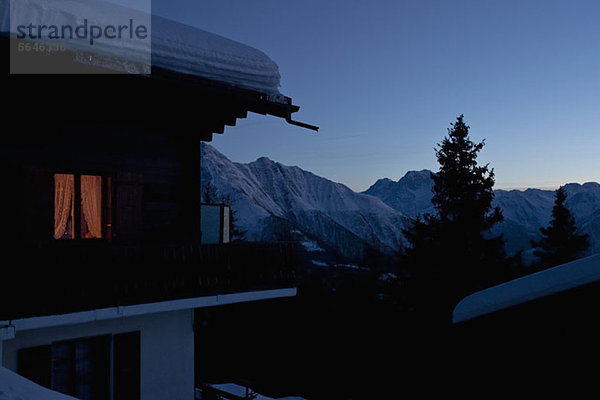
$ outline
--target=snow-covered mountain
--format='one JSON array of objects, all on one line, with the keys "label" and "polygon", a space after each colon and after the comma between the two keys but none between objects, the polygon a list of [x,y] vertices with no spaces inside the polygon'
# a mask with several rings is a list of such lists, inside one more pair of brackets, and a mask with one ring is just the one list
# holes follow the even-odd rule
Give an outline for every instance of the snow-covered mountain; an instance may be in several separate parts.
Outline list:
[{"label": "snow-covered mountain", "polygon": [[246,237],[251,240],[280,240],[291,239],[301,241],[308,250],[327,249],[345,256],[352,260],[360,260],[372,247],[387,253],[395,252],[403,239],[401,229],[408,223],[409,219],[376,197],[355,192],[342,184],[333,182],[296,167],[283,165],[264,157],[246,164],[232,162],[212,146],[204,144],[202,152],[202,185],[211,184],[221,196],[229,195],[237,215],[240,228],[247,231]]},{"label": "snow-covered mountain", "polygon": [[[504,233],[508,253],[513,253],[520,249],[530,250],[530,240],[540,238],[539,228],[547,226],[551,219],[551,214],[556,194],[551,190],[528,189],[524,191],[514,190],[495,190],[493,205],[501,207],[505,220],[494,228],[493,233]],[[409,172],[396,182],[388,179],[380,179],[364,193],[378,197],[387,204],[409,217],[414,217],[419,213],[434,212],[431,202],[433,182],[430,176],[432,171],[424,170]],[[580,229],[590,235],[592,253],[600,252],[600,184],[595,182],[589,182],[582,185],[573,183],[565,185],[567,196],[566,205],[572,212]]]},{"label": "snow-covered mountain", "polygon": [[[392,254],[404,240],[401,231],[416,215],[434,211],[431,201],[433,184],[430,170],[411,171],[397,181],[381,178],[365,192],[357,193],[342,184],[333,182],[297,167],[284,165],[263,157],[247,164],[232,162],[212,146],[203,144],[202,185],[211,184],[221,196],[229,195],[237,214],[239,227],[246,232],[249,240],[299,240],[308,251],[341,254],[355,262],[361,260],[371,247]],[[526,257],[531,248],[530,240],[540,238],[539,228],[549,224],[555,193],[550,190],[528,189],[524,191],[496,190],[493,205],[502,208],[505,220],[494,228],[493,234],[503,233],[506,240],[506,247],[509,255],[524,248]],[[582,230],[590,235],[593,253],[600,252],[600,183],[590,182],[582,185],[573,183],[566,185],[567,199],[566,203]]]},{"label": "snow-covered mountain", "polygon": [[433,185],[433,181],[431,178],[431,171],[427,170],[410,171],[403,177],[396,182],[386,178],[379,179],[367,190],[363,193],[371,195],[379,198],[385,203],[409,217],[414,218],[418,214],[433,213],[434,209],[431,202]]}]

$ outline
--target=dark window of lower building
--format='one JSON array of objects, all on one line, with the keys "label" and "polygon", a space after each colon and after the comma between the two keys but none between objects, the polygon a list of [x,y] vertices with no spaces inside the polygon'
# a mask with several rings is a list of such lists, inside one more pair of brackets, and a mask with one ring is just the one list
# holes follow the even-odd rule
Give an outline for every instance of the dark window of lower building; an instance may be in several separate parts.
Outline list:
[{"label": "dark window of lower building", "polygon": [[[140,400],[140,331],[112,335],[107,335],[56,342],[48,345],[26,348],[19,350],[17,372],[28,379],[50,389],[84,400]],[[111,397],[111,373],[113,378],[112,395]],[[112,340],[112,366],[111,363],[111,338]]]},{"label": "dark window of lower building", "polygon": [[52,389],[59,392],[73,396],[81,400],[108,400],[110,396],[110,335],[52,343]]},{"label": "dark window of lower building", "polygon": [[43,345],[19,350],[17,360],[18,362],[17,373],[22,376],[47,388],[51,388],[51,381],[52,365],[51,361],[52,357],[52,345]]},{"label": "dark window of lower building", "polygon": [[140,400],[140,331],[114,335],[114,371],[114,400]]}]

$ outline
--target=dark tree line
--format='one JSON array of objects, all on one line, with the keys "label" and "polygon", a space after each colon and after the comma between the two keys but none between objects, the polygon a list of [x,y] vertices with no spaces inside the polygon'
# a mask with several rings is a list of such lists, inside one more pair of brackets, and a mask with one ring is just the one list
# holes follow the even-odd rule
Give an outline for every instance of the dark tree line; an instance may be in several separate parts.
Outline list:
[{"label": "dark tree line", "polygon": [[546,268],[562,264],[578,258],[583,255],[590,245],[588,235],[580,233],[575,223],[575,220],[565,203],[567,197],[564,187],[561,187],[555,191],[555,201],[552,212],[552,219],[548,227],[540,228],[543,237],[538,241],[531,241],[531,243],[536,249],[534,253],[539,259],[539,267]]},{"label": "dark tree line", "polygon": [[[513,257],[506,257],[503,235],[493,236],[490,229],[503,220],[502,211],[497,207],[492,207],[494,179],[494,170],[487,165],[479,165],[476,159],[486,142],[475,143],[469,137],[469,128],[461,114],[448,130],[448,134],[435,150],[439,166],[438,172],[431,175],[434,182],[432,202],[436,211],[431,214],[419,215],[408,229],[403,231],[409,243],[401,256],[401,267],[403,274],[408,277],[406,285],[410,308],[415,310],[418,315],[429,320],[448,321],[457,302],[466,295],[523,274],[520,253]],[[559,189],[550,227],[541,229],[544,237],[533,245],[538,247],[537,253],[543,265],[550,266],[571,260],[587,248],[587,237],[578,234],[572,217],[564,206],[565,190]]]}]

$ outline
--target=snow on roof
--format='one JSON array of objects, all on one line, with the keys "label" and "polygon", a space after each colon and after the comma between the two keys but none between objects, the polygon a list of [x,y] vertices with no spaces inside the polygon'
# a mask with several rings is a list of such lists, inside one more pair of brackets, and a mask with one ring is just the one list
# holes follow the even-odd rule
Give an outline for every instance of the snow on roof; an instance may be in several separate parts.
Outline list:
[{"label": "snow on roof", "polygon": [[58,326],[64,326],[77,324],[149,314],[207,307],[231,304],[296,296],[297,292],[296,288],[287,288],[260,290],[207,296],[164,301],[151,303],[145,303],[75,312],[66,314],[59,314],[31,317],[26,318],[0,321],[0,327],[12,327],[12,331],[6,335],[16,334],[20,331]]},{"label": "snow on roof", "polygon": [[0,400],[77,400],[73,397],[56,392],[41,386],[23,377],[4,367],[0,366]]},{"label": "snow on roof", "polygon": [[278,89],[280,85],[280,76],[277,64],[261,51],[235,41],[199,29],[157,16],[152,16],[152,65],[183,73],[201,76],[210,79],[229,83],[269,94],[279,94]]},{"label": "snow on roof", "polygon": [[453,314],[453,323],[461,322],[536,299],[600,280],[600,253],[577,260],[535,273],[479,291],[464,298],[456,305]]},{"label": "snow on roof", "polygon": [[[101,0],[0,0],[0,32],[18,34],[17,24],[25,25],[29,23],[60,27],[64,26],[77,27],[87,21],[90,26],[94,24],[101,27],[118,26],[124,21],[128,22],[130,18],[136,21],[141,21],[147,26],[150,40],[142,40],[125,37],[114,40],[102,36],[91,45],[88,40],[66,39],[61,38],[61,43],[68,43],[68,48],[84,53],[76,55],[76,61],[106,68],[125,73],[150,73],[150,65],[176,72],[198,76],[271,95],[276,98],[279,96],[280,76],[277,64],[261,51],[243,44],[206,31],[141,11],[128,8]],[[45,36],[50,35],[49,30],[45,30]],[[95,57],[89,57],[88,53],[94,53]],[[27,32],[27,29],[21,29],[20,33]]]}]

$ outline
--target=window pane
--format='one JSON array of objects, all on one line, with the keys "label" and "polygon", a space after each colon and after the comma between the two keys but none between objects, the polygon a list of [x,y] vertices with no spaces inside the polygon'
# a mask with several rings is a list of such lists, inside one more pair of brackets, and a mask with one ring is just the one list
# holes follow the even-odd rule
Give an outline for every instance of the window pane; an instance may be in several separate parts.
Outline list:
[{"label": "window pane", "polygon": [[140,400],[140,331],[131,332],[114,335],[114,400]]},{"label": "window pane", "polygon": [[78,399],[85,400],[108,400],[110,396],[110,335],[104,335],[95,337],[56,342],[52,343],[52,350],[51,388],[58,392],[73,396]]},{"label": "window pane", "polygon": [[57,342],[52,344],[52,373],[51,382],[52,390],[66,394],[72,394],[74,390],[74,381],[72,372],[74,368],[74,350],[72,342]]},{"label": "window pane", "polygon": [[51,388],[51,373],[52,367],[51,365],[52,353],[50,344],[35,347],[19,349],[18,354],[18,363],[17,370],[18,374],[34,382],[47,388]]},{"label": "window pane", "polygon": [[70,174],[55,174],[54,177],[55,188],[54,211],[54,239],[73,239],[74,237],[73,225],[74,201],[74,175]]},{"label": "window pane", "polygon": [[89,400],[92,396],[92,366],[91,351],[90,349],[91,345],[90,340],[82,340],[75,342],[75,346],[74,385],[74,393],[77,398],[81,400]]},{"label": "window pane", "polygon": [[100,176],[82,175],[81,178],[81,238],[102,238],[102,221],[101,214],[102,206],[101,202],[102,196],[102,178]]}]

